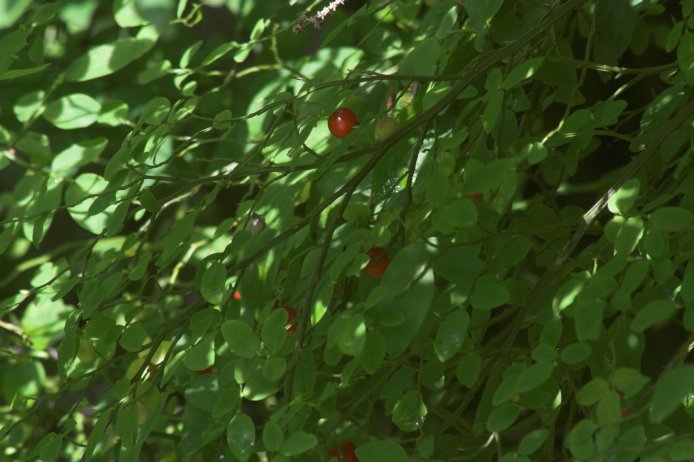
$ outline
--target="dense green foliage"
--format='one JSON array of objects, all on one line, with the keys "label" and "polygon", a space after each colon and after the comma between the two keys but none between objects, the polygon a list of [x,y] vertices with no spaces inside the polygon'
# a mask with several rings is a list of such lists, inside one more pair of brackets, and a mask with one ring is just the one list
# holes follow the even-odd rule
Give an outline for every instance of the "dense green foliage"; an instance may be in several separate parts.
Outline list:
[{"label": "dense green foliage", "polygon": [[[191,461],[328,461],[332,447],[349,448],[352,440],[360,462],[453,461],[681,461],[694,459],[694,262],[694,175],[691,171],[694,134],[694,0],[381,0],[336,2],[317,20],[328,0],[66,0],[60,1],[0,0],[0,460]],[[326,119],[339,107],[351,107],[360,122],[344,139],[330,135]],[[375,136],[376,121],[388,115],[389,119]]]}]

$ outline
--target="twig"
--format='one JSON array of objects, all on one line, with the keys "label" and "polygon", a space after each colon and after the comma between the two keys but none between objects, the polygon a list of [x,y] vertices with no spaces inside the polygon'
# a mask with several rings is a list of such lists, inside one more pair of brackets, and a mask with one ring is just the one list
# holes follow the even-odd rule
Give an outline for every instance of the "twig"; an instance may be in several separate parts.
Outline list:
[{"label": "twig", "polygon": [[310,17],[305,14],[300,17],[291,30],[295,33],[299,33],[311,23],[315,28],[319,29],[321,24],[327,17],[329,15],[336,11],[338,7],[344,4],[346,0],[333,0],[332,2],[317,13],[311,17]]}]

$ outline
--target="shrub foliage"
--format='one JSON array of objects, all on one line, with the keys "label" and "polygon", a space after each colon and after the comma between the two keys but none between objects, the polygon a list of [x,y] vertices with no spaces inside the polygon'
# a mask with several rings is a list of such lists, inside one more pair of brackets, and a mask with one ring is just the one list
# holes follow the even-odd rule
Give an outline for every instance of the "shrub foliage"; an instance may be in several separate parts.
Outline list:
[{"label": "shrub foliage", "polygon": [[[694,0],[430,0],[318,1],[170,0],[58,1],[0,0],[0,460],[168,461],[172,460],[327,461],[330,457],[365,462],[448,461],[681,461],[694,459],[694,335],[694,176],[692,172],[694,56]],[[343,139],[331,135],[326,120],[339,107],[351,108],[359,122]],[[386,117],[381,133],[374,135],[376,120]]]}]

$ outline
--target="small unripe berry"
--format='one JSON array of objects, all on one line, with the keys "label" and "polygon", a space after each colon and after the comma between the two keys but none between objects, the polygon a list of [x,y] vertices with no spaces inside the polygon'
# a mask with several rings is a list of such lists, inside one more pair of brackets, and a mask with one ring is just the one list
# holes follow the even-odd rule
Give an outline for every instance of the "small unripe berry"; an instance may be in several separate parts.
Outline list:
[{"label": "small unripe berry", "polygon": [[375,136],[378,141],[382,141],[386,139],[395,133],[398,129],[398,125],[396,121],[391,117],[381,117],[376,120],[375,129]]}]

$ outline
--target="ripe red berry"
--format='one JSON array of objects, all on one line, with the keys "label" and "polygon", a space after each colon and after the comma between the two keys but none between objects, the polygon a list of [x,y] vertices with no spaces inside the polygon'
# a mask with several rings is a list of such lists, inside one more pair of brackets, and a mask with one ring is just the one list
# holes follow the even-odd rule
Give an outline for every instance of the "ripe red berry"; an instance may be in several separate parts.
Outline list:
[{"label": "ripe red berry", "polygon": [[296,311],[292,307],[286,306],[281,307],[287,312],[288,316],[287,321],[285,325],[285,329],[289,335],[293,334],[296,330],[298,326],[296,320],[298,316]]},{"label": "ripe red berry", "polygon": [[240,300],[242,297],[240,292],[239,291],[235,291],[233,295],[233,298],[236,300]]},{"label": "ripe red berry", "polygon": [[210,374],[213,372],[214,366],[213,367],[212,365],[207,368],[202,370],[196,371],[195,372],[196,375],[205,375]]},{"label": "ripe red berry", "polygon": [[329,456],[334,457],[340,462],[358,462],[358,459],[355,453],[356,446],[352,441],[346,440],[341,443],[341,449],[339,443],[333,446],[329,453]]},{"label": "ripe red berry", "polygon": [[363,269],[365,273],[373,277],[381,277],[386,271],[390,263],[390,260],[383,247],[373,247],[366,253],[371,259]]},{"label": "ripe red berry", "polygon": [[328,117],[328,128],[333,135],[339,138],[343,138],[350,134],[354,126],[359,123],[355,114],[351,109],[342,107],[336,110]]}]

